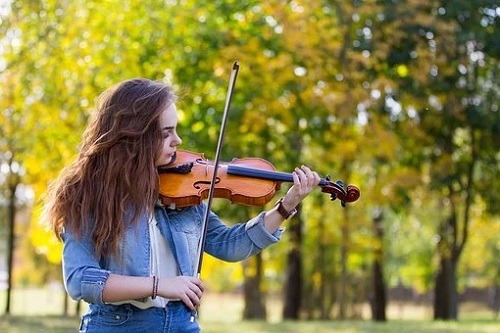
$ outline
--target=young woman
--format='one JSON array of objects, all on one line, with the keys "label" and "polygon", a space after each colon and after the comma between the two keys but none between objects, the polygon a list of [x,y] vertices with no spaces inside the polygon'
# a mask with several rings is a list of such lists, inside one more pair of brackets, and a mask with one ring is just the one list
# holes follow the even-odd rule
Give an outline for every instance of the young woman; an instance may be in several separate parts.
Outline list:
[{"label": "young woman", "polygon": [[[78,159],[64,169],[48,190],[45,213],[52,230],[63,242],[63,270],[65,289],[74,300],[83,300],[89,303],[89,310],[82,318],[79,332],[199,332],[198,320],[190,320],[193,312],[200,303],[204,290],[203,282],[193,274],[197,263],[197,251],[206,204],[171,210],[161,204],[158,195],[159,177],[156,167],[171,164],[181,140],[176,131],[178,119],[175,103],[176,97],[171,87],[160,82],[144,79],[131,79],[111,87],[98,98],[96,110],[84,134]],[[279,241],[281,234],[280,226],[294,208],[319,184],[319,175],[304,165],[292,172],[294,183],[274,208],[264,212],[247,222],[228,227],[212,211],[208,222],[205,251],[221,260],[240,261]]]}]

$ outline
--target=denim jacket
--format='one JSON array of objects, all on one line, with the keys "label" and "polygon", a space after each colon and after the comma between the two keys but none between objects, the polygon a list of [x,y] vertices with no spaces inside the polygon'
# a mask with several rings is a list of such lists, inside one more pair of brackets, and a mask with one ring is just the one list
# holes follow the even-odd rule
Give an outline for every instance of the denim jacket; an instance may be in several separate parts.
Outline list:
[{"label": "denim jacket", "polygon": [[[65,230],[62,235],[63,243],[63,272],[65,287],[70,297],[76,300],[82,299],[88,303],[103,304],[102,293],[107,279],[110,273],[133,276],[150,276],[150,241],[148,223],[148,216],[144,215],[139,220],[137,224],[128,227],[120,244],[118,256],[113,256],[97,258],[93,250],[93,245],[89,235],[84,235],[80,238]],[[211,211],[208,223],[205,247],[205,252],[224,261],[240,261],[253,255],[272,244],[280,240],[282,232],[281,228],[271,235],[263,225],[264,212],[247,222],[228,227]],[[154,212],[156,220],[162,236],[166,239],[174,254],[181,274],[193,276],[197,261],[198,241],[201,235],[201,229],[207,204],[203,204],[186,208],[179,210],[169,210],[160,205],[156,206]]]}]

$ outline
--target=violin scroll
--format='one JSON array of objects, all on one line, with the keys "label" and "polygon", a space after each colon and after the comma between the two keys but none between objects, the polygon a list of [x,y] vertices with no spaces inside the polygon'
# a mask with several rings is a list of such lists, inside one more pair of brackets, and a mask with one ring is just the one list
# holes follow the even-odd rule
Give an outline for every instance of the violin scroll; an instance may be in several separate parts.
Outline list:
[{"label": "violin scroll", "polygon": [[360,195],[360,191],[358,187],[354,185],[348,185],[347,188],[347,193],[346,202],[353,202],[359,199]]},{"label": "violin scroll", "polygon": [[344,190],[344,183],[340,180],[336,182],[331,182],[329,176],[325,177],[327,178],[321,180],[319,184],[323,193],[327,193],[331,195],[330,198],[333,201],[339,199],[341,202],[342,207],[345,207],[346,203],[350,203],[356,201],[360,196],[360,192],[359,188],[353,185],[348,185]]}]

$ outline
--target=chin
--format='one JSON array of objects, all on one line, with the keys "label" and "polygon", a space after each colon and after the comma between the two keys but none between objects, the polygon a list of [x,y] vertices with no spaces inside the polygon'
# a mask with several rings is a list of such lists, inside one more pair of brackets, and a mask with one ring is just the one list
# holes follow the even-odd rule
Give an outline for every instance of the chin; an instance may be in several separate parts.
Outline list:
[{"label": "chin", "polygon": [[174,160],[174,158],[172,155],[171,157],[164,159],[163,159],[157,163],[157,166],[167,165],[171,164]]}]

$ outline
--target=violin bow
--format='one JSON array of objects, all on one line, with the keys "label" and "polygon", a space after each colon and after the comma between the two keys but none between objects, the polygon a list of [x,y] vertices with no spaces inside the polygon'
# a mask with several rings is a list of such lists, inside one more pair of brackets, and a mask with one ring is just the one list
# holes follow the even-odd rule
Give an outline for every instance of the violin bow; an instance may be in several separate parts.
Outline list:
[{"label": "violin bow", "polygon": [[[208,227],[208,221],[214,195],[214,191],[217,178],[217,172],[220,160],[220,155],[224,138],[227,120],[234,89],[239,68],[239,62],[234,62],[232,69],[225,103],[220,132],[219,135],[214,162],[214,170],[208,194],[205,214],[204,219],[202,224],[201,237],[199,241],[197,251],[198,260],[194,271],[195,277],[200,278],[203,259],[205,245],[205,241]],[[196,315],[196,310],[193,310],[190,320],[192,323]]]}]

